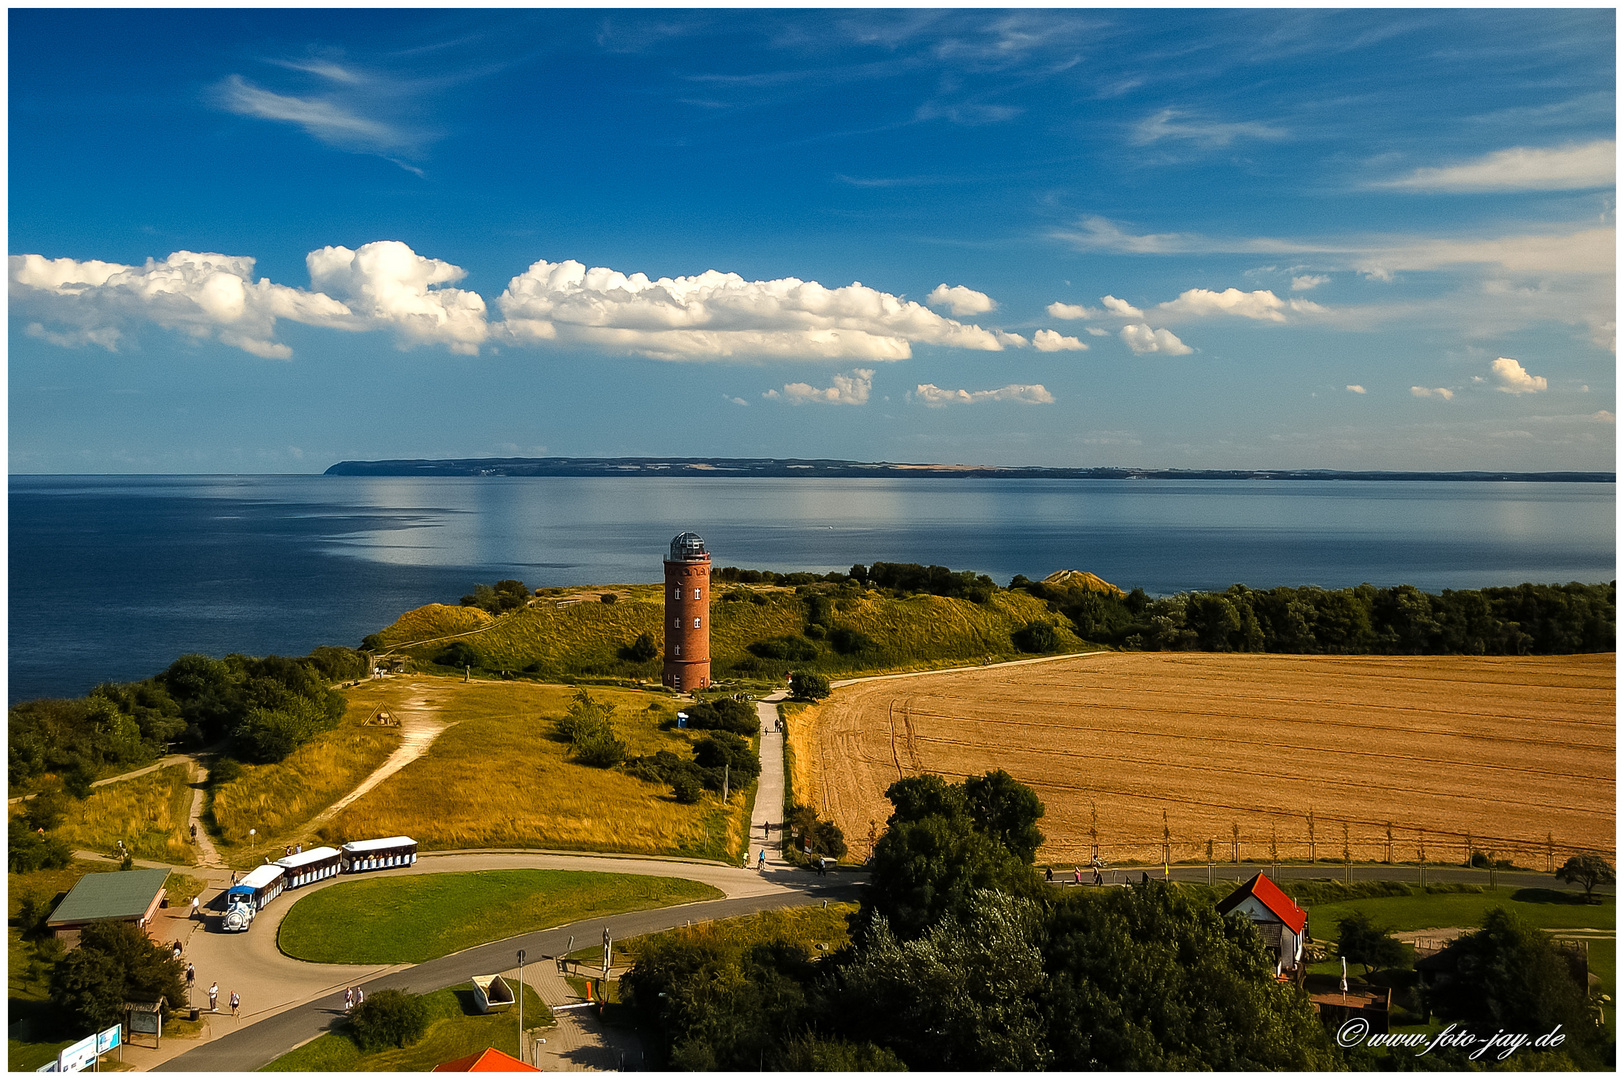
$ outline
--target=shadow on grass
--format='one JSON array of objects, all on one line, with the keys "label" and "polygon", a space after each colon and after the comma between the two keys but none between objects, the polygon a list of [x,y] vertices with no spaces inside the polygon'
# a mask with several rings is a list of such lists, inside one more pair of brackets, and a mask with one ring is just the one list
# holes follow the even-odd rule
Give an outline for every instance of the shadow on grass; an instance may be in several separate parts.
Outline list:
[{"label": "shadow on grass", "polygon": [[1599,896],[1593,900],[1588,901],[1582,893],[1542,888],[1523,888],[1515,891],[1510,898],[1514,901],[1535,904],[1548,904],[1568,906],[1598,906],[1607,898]]},{"label": "shadow on grass", "polygon": [[472,989],[455,988],[451,991],[455,996],[463,1016],[478,1016],[483,1015],[478,1005],[475,993]]}]

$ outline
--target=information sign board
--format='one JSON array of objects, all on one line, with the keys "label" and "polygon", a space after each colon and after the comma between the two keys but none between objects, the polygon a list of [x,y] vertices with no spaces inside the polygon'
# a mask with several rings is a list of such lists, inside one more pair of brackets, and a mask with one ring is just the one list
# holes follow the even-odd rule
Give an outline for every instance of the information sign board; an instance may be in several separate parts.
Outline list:
[{"label": "information sign board", "polygon": [[97,1056],[97,1035],[92,1034],[62,1050],[58,1058],[58,1072],[76,1072],[84,1070],[96,1062]]},{"label": "information sign board", "polygon": [[122,1030],[121,1025],[115,1025],[105,1031],[101,1032],[97,1035],[97,1054],[104,1054],[118,1048],[122,1041]]},{"label": "information sign board", "polygon": [[147,1034],[158,1035],[160,1019],[158,1012],[149,1012],[133,1011],[129,1013],[131,1034]]}]

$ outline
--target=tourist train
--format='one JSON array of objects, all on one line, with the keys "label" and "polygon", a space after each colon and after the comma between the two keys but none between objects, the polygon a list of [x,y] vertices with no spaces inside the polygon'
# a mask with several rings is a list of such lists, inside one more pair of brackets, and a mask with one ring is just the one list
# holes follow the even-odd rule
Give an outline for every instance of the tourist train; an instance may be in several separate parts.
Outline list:
[{"label": "tourist train", "polygon": [[223,928],[230,931],[246,931],[252,924],[254,917],[285,890],[297,888],[343,873],[354,873],[413,865],[417,860],[417,842],[406,835],[346,843],[339,848],[321,847],[291,855],[256,868],[227,889]]}]

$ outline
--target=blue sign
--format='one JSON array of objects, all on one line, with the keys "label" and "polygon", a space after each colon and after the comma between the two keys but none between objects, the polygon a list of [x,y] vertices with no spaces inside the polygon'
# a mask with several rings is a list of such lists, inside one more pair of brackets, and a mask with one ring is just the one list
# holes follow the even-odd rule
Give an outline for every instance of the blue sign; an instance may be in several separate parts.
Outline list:
[{"label": "blue sign", "polygon": [[104,1054],[118,1048],[121,1044],[121,1025],[116,1025],[102,1032],[97,1035],[97,1054]]}]

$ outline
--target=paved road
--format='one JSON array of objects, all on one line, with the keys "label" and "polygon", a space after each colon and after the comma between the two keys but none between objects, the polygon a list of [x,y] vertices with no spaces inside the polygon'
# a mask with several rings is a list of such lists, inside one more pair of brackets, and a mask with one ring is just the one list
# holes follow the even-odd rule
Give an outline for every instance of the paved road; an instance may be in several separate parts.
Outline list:
[{"label": "paved road", "polygon": [[781,840],[784,824],[784,749],[783,734],[778,729],[777,703],[786,697],[784,690],[757,702],[756,707],[763,732],[760,745],[761,770],[756,793],[747,850],[753,856],[765,850],[769,869],[785,867],[780,843],[773,842],[773,834],[778,833]]},{"label": "paved road", "polygon": [[[558,928],[521,935],[358,982],[368,994],[389,987],[419,994],[462,983],[474,975],[512,968],[518,948],[527,951],[527,965],[567,952],[572,936],[578,946],[598,942],[605,927],[616,940],[683,926],[687,922],[734,917],[772,908],[857,899],[857,885],[850,879],[804,877],[800,887],[779,889],[769,893],[678,906],[572,923]],[[298,1045],[327,1031],[343,1014],[340,985],[336,994],[306,1003],[199,1046],[156,1066],[155,1071],[236,1072],[256,1070]]]}]

